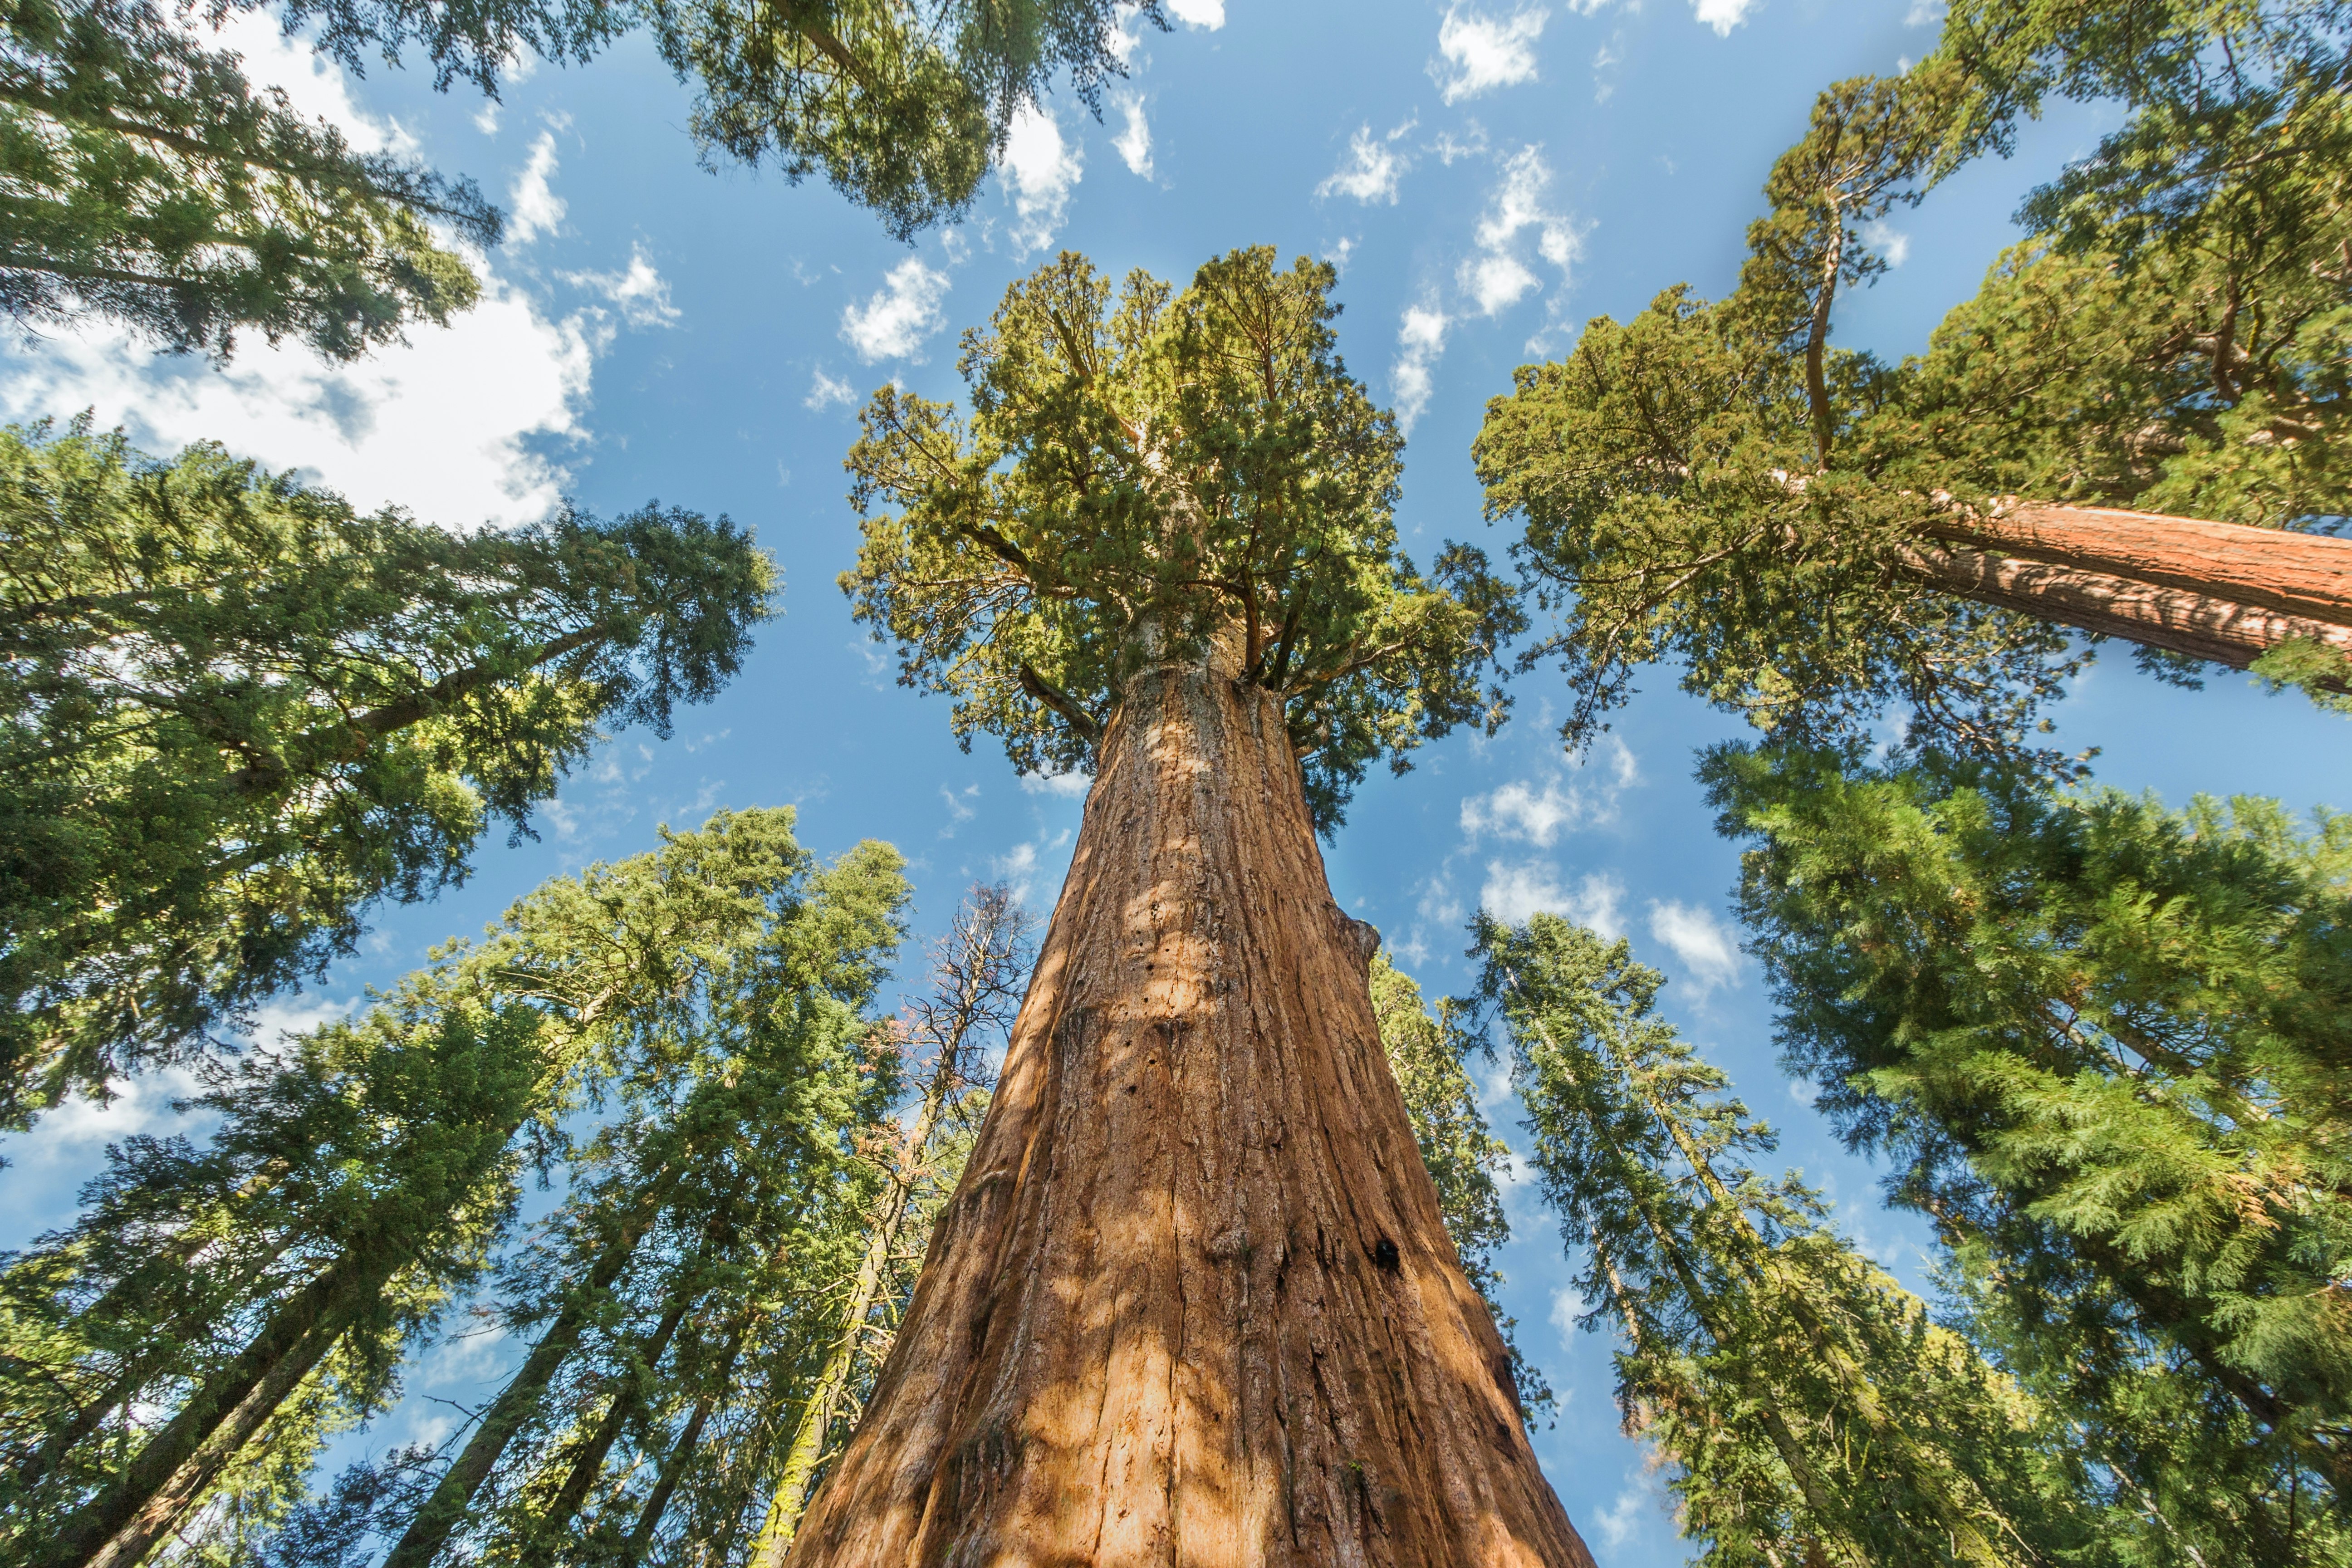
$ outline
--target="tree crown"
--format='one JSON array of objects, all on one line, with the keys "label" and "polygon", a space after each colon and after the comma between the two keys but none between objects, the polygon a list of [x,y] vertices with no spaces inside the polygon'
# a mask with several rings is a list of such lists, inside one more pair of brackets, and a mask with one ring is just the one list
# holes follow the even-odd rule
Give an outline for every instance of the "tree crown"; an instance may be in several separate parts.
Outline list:
[{"label": "tree crown", "polygon": [[1012,288],[987,327],[966,333],[960,367],[971,390],[971,413],[887,387],[874,395],[847,461],[866,537],[856,567],[841,579],[860,619],[898,647],[902,682],[953,696],[958,735],[996,734],[1023,771],[1080,767],[1129,681],[1150,665],[1203,660],[1282,698],[1318,826],[1331,827],[1370,759],[1384,755],[1402,773],[1410,749],[1465,721],[1499,725],[1507,705],[1478,676],[1523,622],[1476,549],[1449,544],[1425,578],[1399,548],[1393,517],[1402,439],[1334,352],[1331,267],[1303,259],[1283,273],[1264,247],[1209,262],[1182,293],[1139,270],[1118,290],[1083,258],[1069,253]]}]

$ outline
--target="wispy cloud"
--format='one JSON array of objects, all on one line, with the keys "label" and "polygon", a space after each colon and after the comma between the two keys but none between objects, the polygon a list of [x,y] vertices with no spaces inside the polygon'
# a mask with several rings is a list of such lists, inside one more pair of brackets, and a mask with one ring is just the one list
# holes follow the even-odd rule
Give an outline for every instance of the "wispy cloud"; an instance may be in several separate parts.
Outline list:
[{"label": "wispy cloud", "polygon": [[858,401],[855,390],[847,381],[829,375],[820,365],[813,371],[810,391],[803,400],[803,406],[813,411],[821,412],[832,406],[847,406]]},{"label": "wispy cloud", "polygon": [[942,302],[951,285],[948,277],[916,258],[907,258],[885,276],[884,286],[862,306],[852,305],[844,310],[840,336],[868,363],[890,357],[919,359],[921,342],[946,324]]},{"label": "wispy cloud", "polygon": [[1706,909],[1674,901],[1652,901],[1649,924],[1651,935],[1672,951],[1689,973],[1697,995],[1702,997],[1718,986],[1738,985],[1740,960],[1736,932]]},{"label": "wispy cloud", "polygon": [[1410,119],[1384,135],[1375,138],[1368,122],[1352,134],[1346,157],[1338,169],[1317,187],[1314,195],[1319,199],[1337,195],[1350,197],[1366,205],[1398,202],[1400,180],[1410,166],[1410,158],[1399,144],[1418,122]]},{"label": "wispy cloud", "polygon": [[1016,218],[1009,232],[1020,258],[1050,246],[1065,217],[1070,193],[1082,177],[1083,161],[1080,147],[1066,139],[1055,116],[1034,103],[1024,105],[1015,115],[1009,129],[1002,163],[1003,175],[1013,200]]},{"label": "wispy cloud", "polygon": [[626,323],[636,328],[673,325],[682,313],[671,301],[669,285],[663,279],[640,246],[634,248],[628,268],[613,273],[574,272],[562,274],[566,281],[602,294],[616,307]]},{"label": "wispy cloud", "polygon": [[1167,10],[1180,21],[1190,26],[1208,30],[1216,30],[1223,26],[1225,19],[1224,0],[1168,0]]},{"label": "wispy cloud", "polygon": [[1123,116],[1123,128],[1113,142],[1113,146],[1131,173],[1149,180],[1153,173],[1150,132],[1142,99],[1139,94],[1118,94],[1112,100]]},{"label": "wispy cloud", "polygon": [[1539,6],[1524,7],[1505,17],[1491,17],[1457,4],[1450,7],[1441,24],[1438,42],[1443,60],[1432,61],[1428,71],[1440,87],[1442,99],[1448,105],[1497,88],[1535,80],[1538,70],[1534,47],[1547,21],[1547,13]]},{"label": "wispy cloud", "polygon": [[[1549,849],[1562,833],[1614,821],[1622,793],[1639,780],[1638,768],[1633,753],[1617,736],[1606,735],[1596,754],[1590,754],[1575,773],[1557,771],[1540,782],[1517,779],[1487,794],[1465,796],[1460,810],[1461,829],[1474,845],[1482,836],[1518,840]],[[1597,762],[1602,769],[1596,777],[1591,772]]]},{"label": "wispy cloud", "polygon": [[567,204],[552,191],[551,181],[559,167],[553,130],[542,130],[534,141],[525,164],[509,186],[510,215],[504,238],[505,246],[518,248],[558,229],[566,215]]},{"label": "wispy cloud", "polygon": [[1622,910],[1625,889],[1616,878],[1607,873],[1588,874],[1571,887],[1562,882],[1554,868],[1544,862],[1511,863],[1490,861],[1480,896],[1480,906],[1496,919],[1508,924],[1519,924],[1537,912],[1553,913],[1589,928],[1611,942],[1624,934]]},{"label": "wispy cloud", "polygon": [[1403,311],[1399,334],[1399,355],[1391,375],[1400,426],[1408,434],[1433,394],[1433,368],[1443,350],[1449,318],[1433,306],[1413,306]]},{"label": "wispy cloud", "polygon": [[1539,286],[1538,277],[1520,254],[1523,235],[1533,231],[1535,255],[1559,270],[1564,289],[1580,251],[1580,239],[1570,219],[1549,207],[1546,196],[1552,176],[1539,145],[1529,145],[1506,158],[1474,236],[1479,253],[1461,263],[1456,280],[1484,316],[1496,317]]}]

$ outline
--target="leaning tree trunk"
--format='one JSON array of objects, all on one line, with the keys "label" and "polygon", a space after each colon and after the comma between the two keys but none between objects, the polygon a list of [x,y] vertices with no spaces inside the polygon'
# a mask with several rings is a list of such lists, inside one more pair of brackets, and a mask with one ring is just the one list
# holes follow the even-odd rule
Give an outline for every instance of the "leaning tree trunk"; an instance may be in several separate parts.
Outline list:
[{"label": "leaning tree trunk", "polygon": [[1332,903],[1276,698],[1198,667],[1162,667],[1139,675],[1102,741],[1084,827],[996,1091],[956,1194],[940,1216],[918,1289],[862,1421],[813,1505],[791,1553],[793,1568],[965,1564],[1519,1564],[1589,1568],[1592,1561],[1538,1469],[1516,1403],[1509,1359],[1486,1308],[1462,1273],[1375,1030],[1366,970],[1377,937]]},{"label": "leaning tree trunk", "polygon": [[1929,527],[1936,542],[1906,553],[1905,565],[1918,579],[1942,591],[2087,630],[2243,668],[2283,642],[2307,637],[2352,657],[2352,540],[2105,508],[2012,504],[1953,512]]}]

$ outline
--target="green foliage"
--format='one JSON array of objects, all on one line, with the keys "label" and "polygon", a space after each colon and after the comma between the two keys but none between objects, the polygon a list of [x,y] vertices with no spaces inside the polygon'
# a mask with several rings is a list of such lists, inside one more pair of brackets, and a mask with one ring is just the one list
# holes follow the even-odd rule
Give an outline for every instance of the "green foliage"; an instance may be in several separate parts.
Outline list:
[{"label": "green foliage", "polygon": [[1129,680],[1155,663],[1214,657],[1239,677],[1281,696],[1318,825],[1328,831],[1371,759],[1385,755],[1400,773],[1411,749],[1466,721],[1499,725],[1505,704],[1477,676],[1523,620],[1478,551],[1449,544],[1425,580],[1398,549],[1392,514],[1402,440],[1333,352],[1332,268],[1303,259],[1284,274],[1263,247],[1209,262],[1181,294],[1139,270],[1113,299],[1109,281],[1071,252],[1012,287],[987,328],[967,332],[960,368],[971,390],[971,414],[887,387],[875,394],[848,460],[866,538],[856,568],[841,578],[861,620],[898,648],[902,682],[951,695],[958,735],[996,734],[1023,772],[1081,767]]},{"label": "green foliage", "polygon": [[1706,1541],[1706,1564],[2042,1563],[2095,1560],[2095,1519],[2076,1503],[2044,1412],[1834,1231],[1821,1198],[1792,1177],[1767,1181],[1745,1163],[1774,1140],[1653,1009],[1663,977],[1582,928],[1540,914],[1517,929],[1479,919],[1474,952],[1483,960],[1481,1003],[1499,1015],[1512,1039],[1536,1167],[1570,1247],[1588,1251],[1576,1286],[1591,1308],[1584,1321],[1620,1332],[1618,1399],[1630,1432],[1648,1438],[1671,1463],[1685,1534]]},{"label": "green foliage", "polygon": [[1508,1167],[1510,1150],[1489,1128],[1464,1060],[1475,1037],[1462,1026],[1462,1011],[1449,1001],[1441,1001],[1433,1016],[1414,980],[1395,967],[1384,951],[1375,956],[1370,971],[1370,996],[1383,1047],[1401,1091],[1422,1157],[1437,1190],[1440,1209],[1465,1273],[1486,1303],[1509,1352],[1517,1399],[1528,1423],[1554,1406],[1554,1395],[1540,1370],[1526,1358],[1516,1340],[1516,1320],[1502,1310],[1497,1296],[1505,1279],[1493,1263],[1494,1251],[1509,1239],[1510,1229],[1496,1176]]},{"label": "green foliage", "polygon": [[338,498],[198,446],[163,465],[80,427],[59,438],[44,427],[0,433],[0,1117],[14,1127],[75,1089],[101,1095],[119,1073],[192,1054],[205,1037],[350,948],[373,900],[417,900],[466,876],[470,849],[493,816],[526,831],[529,812],[614,722],[666,728],[674,703],[707,700],[736,670],[774,592],[773,564],[729,522],[654,506],[608,525],[569,511],[548,525],[458,538],[391,510],[363,518]]},{"label": "green foliage", "polygon": [[[755,166],[767,161],[794,183],[820,169],[837,191],[878,211],[895,238],[962,213],[1004,144],[1013,116],[1065,72],[1090,109],[1105,78],[1125,74],[1111,44],[1128,7],[1106,0],[791,0],[769,5],[743,0],[648,0],[646,8],[663,58],[698,91],[688,126],[709,162],[723,158]],[[1164,29],[1160,0],[1143,0],[1133,14]]]},{"label": "green foliage", "polygon": [[[1562,628],[1521,662],[1559,661],[1578,697],[1565,737],[1585,745],[1644,663],[1679,662],[1688,689],[1794,745],[1852,745],[1890,704],[1906,707],[1915,739],[2066,774],[2070,761],[2032,742],[2039,711],[2079,668],[2064,627],[1945,596],[1918,570],[1918,552],[1960,503],[2006,496],[2171,512],[2268,527],[2327,528],[2352,511],[2335,432],[2345,415],[2352,297],[2347,14],[2338,4],[2055,0],[2049,5],[1958,5],[1935,53],[1899,79],[1853,79],[1823,92],[1806,137],[1774,165],[1738,289],[1715,305],[1673,288],[1629,323],[1596,319],[1566,362],[1520,369],[1512,395],[1494,401],[1475,449],[1490,515],[1525,519],[1517,563]],[[2031,233],[1939,326],[1927,353],[1894,366],[1829,343],[1834,294],[1884,272],[1872,225],[1977,153],[2005,149],[2016,120],[2051,93],[2127,100],[2126,125],[2025,204]],[[2189,674],[2180,659],[2144,648],[2141,662],[2170,679]]]},{"label": "green foliage", "polygon": [[2180,814],[2110,791],[2062,795],[2009,773],[1928,754],[1914,767],[1846,772],[1822,755],[1724,749],[1703,770],[1728,832],[1755,840],[1743,871],[1743,908],[1777,989],[1786,1062],[1822,1085],[1820,1103],[1854,1143],[1893,1156],[1895,1201],[1927,1212],[1956,1248],[1979,1319],[2010,1363],[2083,1425],[2086,1447],[2114,1470],[2118,1505],[2148,1507],[2205,1551],[2244,1562],[2335,1561],[2348,1546],[2334,1499],[2346,1490],[2352,1375],[2341,1283],[2352,1255],[2346,1067],[2352,1051],[2352,819],[2323,814],[2305,835],[2273,801],[2200,799]]},{"label": "green foliage", "polygon": [[88,312],[127,326],[176,353],[197,349],[226,360],[240,330],[257,329],[272,342],[291,335],[331,359],[346,360],[400,338],[410,322],[446,322],[476,301],[479,285],[465,260],[436,241],[432,225],[446,225],[477,247],[495,245],[500,219],[469,181],[447,182],[413,161],[352,150],[338,130],[297,113],[280,90],[251,89],[233,54],[208,47],[150,0],[13,0],[0,26],[0,308],[24,325],[69,322]]},{"label": "green foliage", "polygon": [[[194,1104],[223,1118],[208,1147],[137,1142],[119,1149],[74,1228],[43,1239],[0,1274],[0,1450],[10,1458],[0,1516],[19,1543],[70,1541],[91,1500],[136,1480],[151,1449],[251,1363],[273,1324],[357,1264],[375,1283],[278,1356],[313,1352],[318,1362],[214,1484],[198,1524],[232,1555],[297,1500],[321,1437],[383,1407],[397,1390],[397,1369],[484,1268],[512,1217],[519,1173],[563,1156],[577,1112],[617,1100],[621,1115],[582,1152],[576,1196],[551,1223],[553,1254],[594,1234],[619,1194],[641,1190],[650,1171],[671,1171],[663,1224],[733,1240],[755,1198],[801,1172],[845,1169],[845,1128],[887,1103],[890,1077],[863,1047],[863,1009],[898,939],[907,890],[896,851],[868,843],[826,868],[796,845],[790,809],[719,815],[700,833],[666,836],[662,850],[545,885],[478,943],[457,943],[363,1016],[242,1061]],[[739,1247],[704,1259],[721,1300],[759,1304],[775,1295]],[[560,1300],[572,1277],[540,1272],[533,1289]]]}]

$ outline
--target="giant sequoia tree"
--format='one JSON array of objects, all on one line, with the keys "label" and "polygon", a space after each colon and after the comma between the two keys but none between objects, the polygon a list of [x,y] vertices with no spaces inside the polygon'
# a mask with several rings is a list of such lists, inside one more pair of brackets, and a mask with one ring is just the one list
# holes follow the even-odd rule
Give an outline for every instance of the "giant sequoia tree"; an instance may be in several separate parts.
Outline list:
[{"label": "giant sequoia tree", "polygon": [[[1595,320],[1566,361],[1519,370],[1515,393],[1492,404],[1475,451],[1491,512],[1526,520],[1521,565],[1565,621],[1550,644],[1579,693],[1570,736],[1587,737],[1644,662],[1678,661],[1688,687],[1776,731],[1847,740],[1891,701],[1909,707],[1918,733],[1988,755],[2025,753],[2036,708],[2073,672],[2067,627],[2131,640],[2160,673],[2190,679],[2200,662],[2247,668],[2335,700],[2352,664],[2352,542],[2326,535],[2352,508],[2339,454],[2352,224],[2343,188],[2352,41],[2340,6],[2284,1],[2249,7],[2105,0],[2053,6],[1956,5],[1938,51],[1901,79],[1854,79],[1822,93],[1805,138],[1773,166],[1738,290],[1716,304],[1674,288],[1629,322]],[[2026,204],[2032,234],[1938,329],[1927,353],[1894,366],[1831,343],[1838,294],[1885,272],[1880,221],[1969,156],[2005,144],[2018,117],[2054,93],[2126,99],[2135,110],[2124,128]]]},{"label": "giant sequoia tree", "polygon": [[1475,553],[1450,550],[1433,582],[1402,557],[1391,518],[1401,441],[1332,353],[1329,268],[1255,249],[1212,261],[1182,292],[1139,273],[1120,289],[1068,254],[1015,287],[963,352],[971,414],[884,389],[850,458],[866,541],[846,584],[862,617],[901,646],[905,680],[953,696],[959,731],[999,735],[1020,764],[1093,768],[1084,826],[989,1111],[865,1416],[801,1526],[793,1563],[1081,1561],[1582,1564],[1590,1562],[1523,1435],[1507,1350],[1456,1259],[1382,1049],[1366,984],[1375,937],[1333,904],[1314,843],[1368,762],[1495,711],[1477,684],[1508,612]]}]

